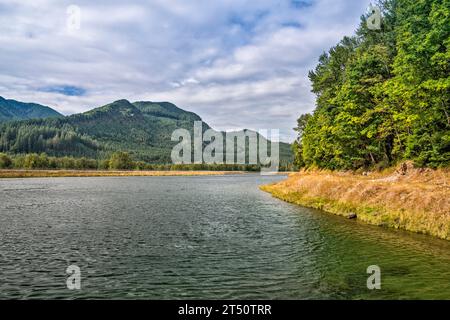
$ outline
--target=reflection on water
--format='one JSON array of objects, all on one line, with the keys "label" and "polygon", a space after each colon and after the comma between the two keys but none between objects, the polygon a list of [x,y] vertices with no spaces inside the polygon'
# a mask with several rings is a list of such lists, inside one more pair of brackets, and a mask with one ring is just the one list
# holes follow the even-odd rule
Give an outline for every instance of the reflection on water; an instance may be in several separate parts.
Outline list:
[{"label": "reflection on water", "polygon": [[[0,298],[181,298],[308,299],[439,298],[450,299],[450,242],[419,235],[360,224],[318,211],[298,207],[282,202],[259,190],[258,185],[284,178],[248,175],[215,177],[135,177],[99,178],[0,179]],[[82,275],[82,290],[70,292],[66,287],[66,268],[71,264],[79,265]],[[377,265],[381,267],[382,290],[369,291],[366,286],[368,265]]]}]

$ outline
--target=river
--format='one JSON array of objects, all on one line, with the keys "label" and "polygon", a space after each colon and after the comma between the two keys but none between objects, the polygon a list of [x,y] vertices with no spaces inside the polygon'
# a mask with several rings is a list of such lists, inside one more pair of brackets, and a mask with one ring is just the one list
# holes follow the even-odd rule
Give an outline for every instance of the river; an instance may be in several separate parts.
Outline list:
[{"label": "river", "polygon": [[[99,298],[128,299],[442,299],[450,299],[450,242],[416,234],[367,225],[315,210],[295,206],[276,199],[258,189],[259,185],[281,180],[282,176],[265,177],[256,175],[177,177],[131,177],[0,179],[0,299],[82,299]],[[66,267],[77,265],[81,272],[81,290],[68,290]],[[367,268],[373,264],[380,268],[381,290],[367,289]]]}]

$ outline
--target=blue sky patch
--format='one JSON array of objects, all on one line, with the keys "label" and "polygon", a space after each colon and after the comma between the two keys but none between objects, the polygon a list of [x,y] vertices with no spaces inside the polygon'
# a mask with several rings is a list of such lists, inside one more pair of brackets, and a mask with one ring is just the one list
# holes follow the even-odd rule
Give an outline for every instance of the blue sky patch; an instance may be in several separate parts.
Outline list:
[{"label": "blue sky patch", "polygon": [[58,86],[53,86],[42,88],[41,91],[48,92],[52,92],[62,94],[68,96],[82,96],[86,94],[86,90],[83,88],[74,86],[66,85],[62,85]]}]

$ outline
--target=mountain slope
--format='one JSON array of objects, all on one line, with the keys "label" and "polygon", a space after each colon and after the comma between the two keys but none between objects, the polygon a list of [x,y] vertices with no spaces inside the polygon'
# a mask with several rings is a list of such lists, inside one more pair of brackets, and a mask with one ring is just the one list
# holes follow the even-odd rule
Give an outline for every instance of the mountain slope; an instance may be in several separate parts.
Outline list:
[{"label": "mountain slope", "polygon": [[[128,151],[135,160],[144,161],[150,163],[171,163],[170,157],[173,146],[179,143],[171,141],[171,135],[174,130],[182,128],[188,130],[192,134],[195,121],[201,121],[200,117],[194,113],[183,110],[168,102],[139,102],[131,103],[126,100],[119,100],[109,104],[83,113],[60,118],[38,119],[0,124],[0,152],[21,153],[39,153],[43,152],[55,156],[68,156],[96,158],[98,159],[105,158],[115,151]],[[281,158],[286,162],[291,162],[290,144],[280,144],[280,150]],[[210,128],[207,124],[203,123],[203,131]]]},{"label": "mountain slope", "polygon": [[46,106],[41,105],[33,103],[25,103],[13,100],[8,99],[8,100],[0,96],[0,122],[1,122],[30,119],[46,118],[55,117],[62,117],[62,115],[56,111]]},{"label": "mountain slope", "polygon": [[171,141],[172,132],[178,128],[182,128],[192,131],[194,121],[201,121],[200,117],[190,112],[184,111],[169,103],[140,102],[132,103],[126,100],[119,100],[105,106],[97,108],[82,114],[70,116],[65,119],[77,132],[92,138],[99,143],[98,153],[100,157],[112,151],[122,150],[130,152],[136,159],[148,162],[170,162],[170,151],[176,143]]}]

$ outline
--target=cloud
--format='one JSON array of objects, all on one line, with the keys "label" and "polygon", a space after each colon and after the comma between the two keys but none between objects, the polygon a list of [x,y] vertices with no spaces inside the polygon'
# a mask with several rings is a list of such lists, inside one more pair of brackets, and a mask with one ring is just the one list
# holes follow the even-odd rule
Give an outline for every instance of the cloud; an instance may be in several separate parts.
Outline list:
[{"label": "cloud", "polygon": [[336,43],[345,35],[352,34],[370,0],[270,0],[250,1],[246,0],[194,1],[172,0],[133,1],[121,2],[80,0],[75,3],[80,9],[80,29],[68,29],[68,8],[72,1],[37,0],[32,2],[1,0],[0,8],[0,95],[18,100],[33,101],[51,106],[65,114],[80,112],[123,98],[131,100],[171,101],[184,108],[195,112],[216,129],[239,128],[259,129],[276,127],[282,130],[284,140],[292,140],[294,136],[292,129],[298,116],[315,108],[307,76],[308,71],[314,67],[320,54]]}]

